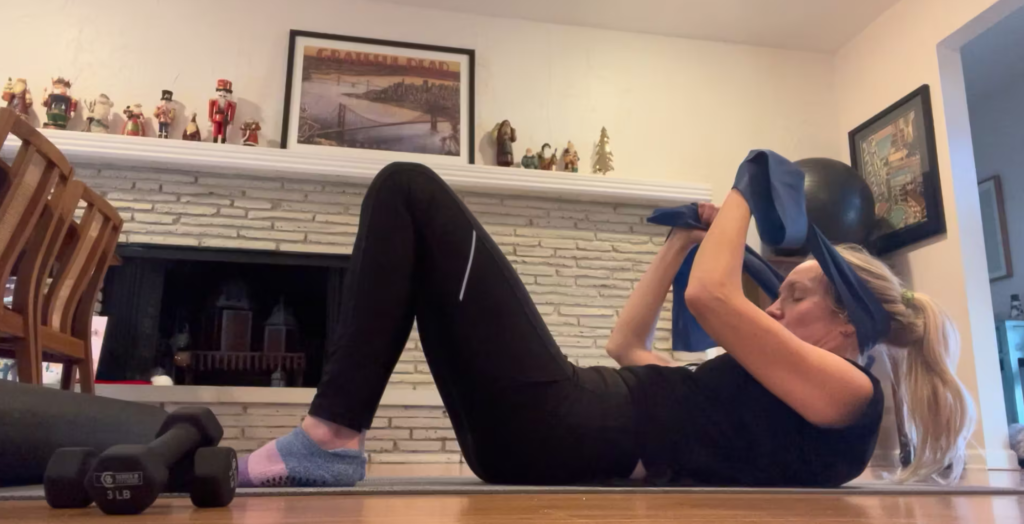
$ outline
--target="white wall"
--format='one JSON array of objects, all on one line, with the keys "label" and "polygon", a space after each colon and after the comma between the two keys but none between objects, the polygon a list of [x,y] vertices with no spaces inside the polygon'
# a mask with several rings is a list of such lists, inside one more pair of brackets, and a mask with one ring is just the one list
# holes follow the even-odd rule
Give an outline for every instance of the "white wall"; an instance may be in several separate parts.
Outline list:
[{"label": "white wall", "polygon": [[[1006,221],[1014,272],[1012,277],[991,282],[992,306],[997,319],[1006,319],[1009,315],[1010,294],[1024,294],[1024,205],[1024,144],[1024,71],[1020,71],[1014,82],[1000,86],[991,92],[969,96],[968,101],[977,175],[979,182],[994,175],[1000,175]],[[969,94],[971,92],[971,79],[967,77]]]},{"label": "white wall", "polygon": [[[477,53],[477,111],[475,147],[494,124],[507,117],[518,130],[516,156],[547,141],[562,148],[571,138],[581,152],[583,171],[589,172],[590,152],[602,126],[608,127],[617,161],[615,176],[714,182],[717,197],[725,196],[739,163],[750,148],[773,148],[793,158],[835,155],[831,60],[830,56],[448,13],[358,0],[317,0],[286,2],[273,0],[213,1],[100,0],[87,2],[41,0],[9,3],[4,8],[6,50],[0,57],[1,77],[25,77],[38,101],[50,76],[63,75],[73,80],[73,96],[91,98],[104,91],[120,108],[139,101],[150,114],[162,89],[173,89],[176,98],[203,116],[218,77],[233,80],[239,121],[254,115],[262,120],[265,139],[279,139],[289,29],[297,29],[476,49]],[[171,135],[179,138],[183,120]]]},{"label": "white wall", "polygon": [[989,467],[1015,467],[1015,461],[1007,451],[1007,435],[982,234],[975,174],[959,47],[1022,2],[1014,0],[902,0],[836,54],[835,65],[839,127],[830,135],[848,160],[847,132],[922,84],[931,84],[940,176],[948,233],[894,255],[890,261],[900,269],[913,289],[933,295],[949,312],[960,329],[963,348],[957,373],[979,402],[981,423],[973,443],[985,451],[984,458]]}]

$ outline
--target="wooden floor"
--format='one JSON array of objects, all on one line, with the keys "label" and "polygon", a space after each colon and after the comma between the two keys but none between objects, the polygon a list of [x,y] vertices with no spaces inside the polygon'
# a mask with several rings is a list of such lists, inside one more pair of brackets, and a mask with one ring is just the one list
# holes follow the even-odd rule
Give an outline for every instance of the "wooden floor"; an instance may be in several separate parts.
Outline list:
[{"label": "wooden floor", "polygon": [[[107,517],[94,507],[83,510],[50,510],[44,502],[0,502],[0,523],[56,523],[67,524],[104,523],[242,523],[376,523],[399,524],[436,523],[604,523],[673,522],[738,523],[766,522],[785,523],[978,523],[1024,523],[1024,497],[967,495],[963,496],[894,495],[882,496],[828,495],[651,495],[485,495],[463,496],[353,496],[238,498],[229,508],[201,510],[192,507],[188,499],[162,499],[142,515],[134,517]],[[368,473],[372,476],[472,475],[464,466],[426,465],[374,465]],[[1020,486],[1020,473],[971,471],[965,483],[975,485]],[[870,472],[869,477],[878,478],[878,472]]]}]

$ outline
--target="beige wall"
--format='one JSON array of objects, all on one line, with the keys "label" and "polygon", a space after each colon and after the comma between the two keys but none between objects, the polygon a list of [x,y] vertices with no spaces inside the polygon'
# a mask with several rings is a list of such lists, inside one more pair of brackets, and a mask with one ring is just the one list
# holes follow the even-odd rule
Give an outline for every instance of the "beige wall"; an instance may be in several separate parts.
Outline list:
[{"label": "beige wall", "polygon": [[974,167],[958,47],[1022,2],[1018,0],[1003,0],[996,5],[992,0],[903,0],[837,53],[835,60],[835,79],[839,126],[832,135],[843,158],[848,160],[847,132],[922,84],[931,85],[940,174],[948,234],[893,256],[891,262],[901,269],[913,288],[932,295],[946,307],[961,331],[962,351],[958,374],[980,403],[981,427],[972,440],[986,451],[985,458],[989,467],[1016,466],[1007,452],[1007,433],[1000,381]]},{"label": "beige wall", "polygon": [[992,306],[997,319],[1009,319],[1011,295],[1024,292],[1024,207],[1019,204],[1024,201],[1024,138],[1024,71],[1018,71],[1009,82],[995,89],[969,98],[970,118],[978,181],[982,181],[996,175],[1000,177],[1010,252],[1013,272],[1012,277],[991,281]]},{"label": "beige wall", "polygon": [[[835,146],[829,135],[835,127],[831,59],[827,54],[796,52],[449,13],[360,0],[231,0],[215,1],[98,0],[87,2],[40,0],[4,5],[6,51],[0,61],[0,76],[26,77],[38,101],[50,76],[71,77],[74,97],[91,98],[105,92],[119,108],[141,102],[149,115],[163,89],[175,90],[175,98],[202,115],[219,77],[233,80],[239,120],[256,115],[262,120],[264,141],[280,137],[289,29],[295,29],[469,48],[477,50],[477,111],[475,148],[491,126],[507,117],[518,130],[517,157],[529,146],[536,150],[544,141],[560,148],[573,139],[582,156],[581,171],[589,171],[591,150],[602,126],[608,126],[616,158],[616,176],[714,182],[716,196],[723,197],[737,166],[750,148],[773,148],[794,158],[834,154]],[[182,120],[171,134],[180,138]]]}]

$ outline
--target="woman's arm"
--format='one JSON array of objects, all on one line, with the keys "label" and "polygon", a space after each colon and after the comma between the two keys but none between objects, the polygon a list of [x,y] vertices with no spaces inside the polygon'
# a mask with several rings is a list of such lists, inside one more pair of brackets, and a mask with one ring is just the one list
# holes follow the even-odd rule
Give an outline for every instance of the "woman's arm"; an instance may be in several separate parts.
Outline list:
[{"label": "woman's arm", "polygon": [[[638,366],[651,364],[673,366],[677,364],[651,351],[654,333],[667,294],[674,278],[690,249],[704,238],[705,231],[675,229],[661,248],[627,300],[606,346],[607,353],[621,366]],[[700,204],[700,214],[704,223],[710,225],[718,208],[710,204]]]},{"label": "woman's arm", "polygon": [[767,389],[813,424],[824,427],[845,425],[855,420],[872,396],[873,387],[868,377],[837,355],[804,342],[744,297],[742,290],[741,277],[745,240],[751,216],[750,209],[742,194],[732,190],[696,255],[686,293],[687,306],[703,328]]}]

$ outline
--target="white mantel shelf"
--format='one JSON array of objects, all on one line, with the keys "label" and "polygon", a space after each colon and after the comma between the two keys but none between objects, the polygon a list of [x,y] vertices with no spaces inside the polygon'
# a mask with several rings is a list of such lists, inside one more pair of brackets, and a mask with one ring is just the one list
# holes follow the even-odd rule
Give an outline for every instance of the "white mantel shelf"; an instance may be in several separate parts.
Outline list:
[{"label": "white mantel shelf", "polygon": [[[211,404],[232,403],[255,404],[281,404],[310,405],[316,392],[315,388],[226,387],[208,386],[163,386],[141,385],[96,384],[96,394],[99,396],[137,402],[188,404]],[[435,390],[429,389],[419,390],[389,387],[385,391],[380,404],[386,406],[425,406],[436,407],[443,406],[439,393]]]},{"label": "white mantel shelf", "polygon": [[[76,166],[165,169],[195,173],[229,174],[262,177],[345,182],[367,184],[390,160],[336,155],[320,155],[290,150],[121,136],[56,130],[41,130]],[[669,181],[618,178],[605,176],[435,162],[428,165],[456,189],[476,192],[531,195],[545,197],[657,205],[672,205],[711,200],[710,185]],[[13,155],[19,142],[15,139],[4,145],[3,153]]]}]

